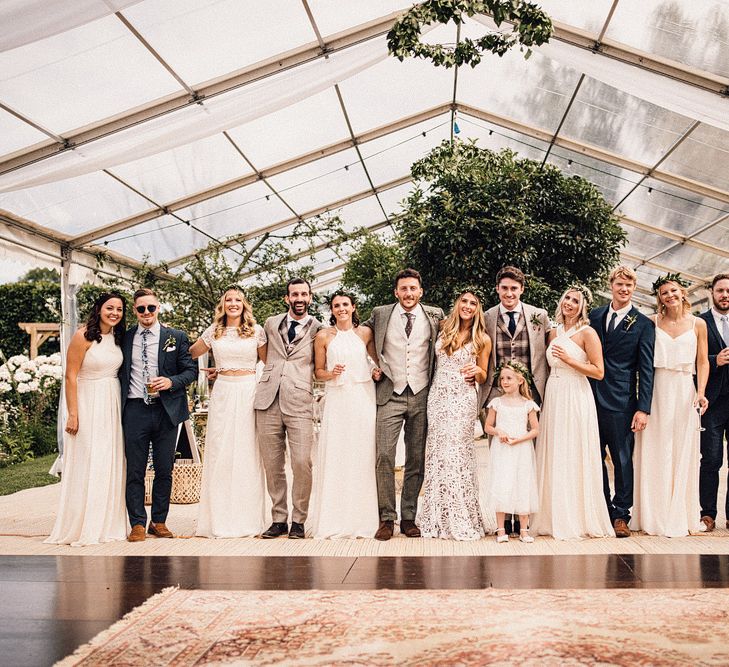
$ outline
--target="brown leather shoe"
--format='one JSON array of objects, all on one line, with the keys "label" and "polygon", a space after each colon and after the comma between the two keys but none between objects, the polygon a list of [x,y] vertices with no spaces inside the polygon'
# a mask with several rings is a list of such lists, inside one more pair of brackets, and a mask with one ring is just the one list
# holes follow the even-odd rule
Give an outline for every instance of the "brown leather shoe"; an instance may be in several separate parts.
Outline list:
[{"label": "brown leather shoe", "polygon": [[706,515],[701,517],[701,522],[705,524],[706,528],[706,532],[712,532],[715,528],[715,521],[711,516]]},{"label": "brown leather shoe", "polygon": [[621,538],[631,537],[631,532],[626,521],[623,519],[615,519],[613,523],[614,528],[616,535],[616,537]]},{"label": "brown leather shoe", "polygon": [[413,520],[401,520],[400,525],[400,532],[409,538],[417,538],[421,537],[421,532]]},{"label": "brown leather shoe", "polygon": [[394,531],[394,521],[390,520],[385,520],[380,522],[380,526],[374,536],[375,539],[379,541],[387,541],[391,539],[393,535]]},{"label": "brown leather shoe", "polygon": [[143,525],[139,524],[133,526],[130,533],[126,539],[130,542],[140,542],[145,540],[145,530]]},{"label": "brown leather shoe", "polygon": [[148,533],[156,537],[163,538],[173,538],[174,536],[172,532],[166,527],[165,523],[154,523],[150,521],[148,529]]}]

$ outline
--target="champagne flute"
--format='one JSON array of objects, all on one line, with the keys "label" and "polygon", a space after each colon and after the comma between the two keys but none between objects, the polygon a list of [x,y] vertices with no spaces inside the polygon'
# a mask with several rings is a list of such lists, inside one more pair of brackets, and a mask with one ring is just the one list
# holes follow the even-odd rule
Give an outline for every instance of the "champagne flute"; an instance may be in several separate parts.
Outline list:
[{"label": "champagne flute", "polygon": [[698,420],[699,424],[698,425],[697,430],[701,432],[707,430],[702,425],[701,419],[702,415],[702,405],[698,402],[695,408],[697,412],[698,416]]}]

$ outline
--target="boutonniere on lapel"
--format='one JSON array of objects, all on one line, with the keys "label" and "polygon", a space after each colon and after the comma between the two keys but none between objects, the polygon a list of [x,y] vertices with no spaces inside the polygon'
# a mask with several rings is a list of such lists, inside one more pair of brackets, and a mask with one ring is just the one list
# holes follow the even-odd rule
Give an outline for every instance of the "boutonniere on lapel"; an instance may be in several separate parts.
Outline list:
[{"label": "boutonniere on lapel", "polygon": [[539,331],[543,324],[540,318],[538,313],[534,312],[530,317],[530,321],[532,328],[535,332]]},{"label": "boutonniere on lapel", "polygon": [[176,350],[176,341],[173,335],[169,335],[165,341],[163,345],[163,352],[171,352]]},{"label": "boutonniere on lapel", "polygon": [[629,315],[625,317],[625,320],[624,329],[627,333],[634,324],[635,324],[637,320],[637,316],[635,315]]}]

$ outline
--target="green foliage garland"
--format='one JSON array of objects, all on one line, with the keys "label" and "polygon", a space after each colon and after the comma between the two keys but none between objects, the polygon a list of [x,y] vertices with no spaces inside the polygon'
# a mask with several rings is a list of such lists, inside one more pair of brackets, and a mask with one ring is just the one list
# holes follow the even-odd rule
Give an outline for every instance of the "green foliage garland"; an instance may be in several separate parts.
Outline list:
[{"label": "green foliage garland", "polygon": [[[520,48],[543,44],[548,41],[552,32],[552,22],[548,15],[535,4],[521,0],[426,0],[407,11],[395,24],[387,36],[389,52],[401,61],[406,57],[418,57],[432,60],[434,65],[448,68],[468,63],[472,68],[480,63],[483,53],[489,52],[502,56],[510,49],[518,44]],[[474,41],[468,38],[458,42],[453,48],[439,44],[431,45],[420,41],[422,28],[435,22],[446,24],[450,21],[462,24],[464,15],[471,17],[477,14],[490,14],[498,27],[505,21],[514,23],[512,33],[492,32]],[[531,51],[527,48],[525,58],[529,58]]]}]

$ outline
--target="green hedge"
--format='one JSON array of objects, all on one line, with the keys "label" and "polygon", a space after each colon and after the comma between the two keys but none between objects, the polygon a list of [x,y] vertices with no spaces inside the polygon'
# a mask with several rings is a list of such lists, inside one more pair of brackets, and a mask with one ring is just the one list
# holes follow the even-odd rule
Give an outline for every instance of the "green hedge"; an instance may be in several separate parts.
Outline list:
[{"label": "green hedge", "polygon": [[[0,310],[0,348],[7,357],[28,352],[30,345],[30,336],[18,327],[18,322],[60,322],[60,285],[49,281],[39,281],[35,282],[19,282],[0,285],[0,302],[3,306]],[[50,354],[59,351],[59,340],[55,337],[45,342],[39,350],[39,354]]]}]

